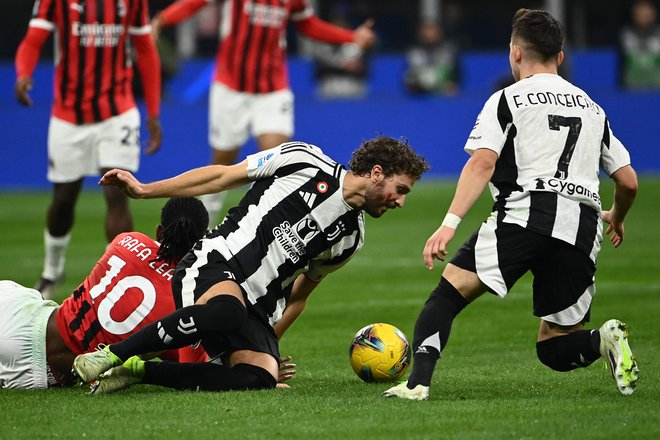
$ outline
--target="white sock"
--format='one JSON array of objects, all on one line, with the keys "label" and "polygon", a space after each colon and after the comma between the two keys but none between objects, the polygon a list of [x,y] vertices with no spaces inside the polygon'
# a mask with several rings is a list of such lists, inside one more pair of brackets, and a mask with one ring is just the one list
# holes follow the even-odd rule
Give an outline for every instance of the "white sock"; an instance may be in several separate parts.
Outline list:
[{"label": "white sock", "polygon": [[42,277],[51,280],[57,280],[63,275],[64,269],[66,252],[71,238],[71,234],[70,232],[61,237],[53,237],[46,228],[44,231],[44,242],[45,250],[44,267]]},{"label": "white sock", "polygon": [[219,193],[203,195],[200,198],[208,212],[209,216],[209,229],[213,229],[217,224],[219,215],[222,210],[227,193],[228,192],[224,191]]}]

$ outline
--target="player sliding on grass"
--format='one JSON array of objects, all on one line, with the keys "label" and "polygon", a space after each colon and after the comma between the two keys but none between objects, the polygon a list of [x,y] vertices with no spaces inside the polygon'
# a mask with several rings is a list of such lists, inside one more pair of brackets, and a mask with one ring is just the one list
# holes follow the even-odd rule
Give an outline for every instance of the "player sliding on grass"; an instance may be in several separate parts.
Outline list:
[{"label": "player sliding on grass", "polygon": [[[102,344],[118,342],[148,324],[174,311],[175,305],[171,288],[171,282],[176,264],[207,231],[208,215],[202,203],[194,198],[170,199],[162,209],[160,223],[155,231],[158,242],[139,232],[120,233],[108,246],[107,250],[75,292],[59,306],[53,301],[43,299],[38,291],[24,287],[12,281],[0,281],[0,387],[32,389],[73,385],[74,379],[71,370],[75,356],[96,349]],[[207,357],[202,349],[161,352],[160,357],[169,360],[202,361]]]},{"label": "player sliding on grass", "polygon": [[[111,392],[138,382],[192,390],[224,390],[272,388],[277,384],[279,356],[278,340],[302,312],[308,297],[324,277],[346,263],[362,246],[364,234],[364,211],[377,218],[390,209],[401,207],[414,184],[428,168],[427,162],[407,145],[395,139],[382,136],[363,143],[352,155],[349,172],[316,147],[305,143],[293,142],[250,156],[242,163],[230,166],[216,165],[192,170],[173,178],[143,185],[129,173],[121,170],[109,171],[101,180],[101,185],[116,185],[130,197],[139,198],[200,195],[228,190],[248,183],[255,182],[238,205],[230,210],[223,222],[194,246],[178,265],[173,280],[173,290],[178,310],[125,340],[97,352],[77,357],[73,368],[84,382],[100,380],[93,393]],[[207,363],[186,364],[144,362],[135,355],[187,346],[199,342],[211,356],[219,356],[223,364]]]},{"label": "player sliding on grass", "polygon": [[[541,320],[536,352],[542,363],[557,371],[566,371],[589,365],[602,356],[609,364],[618,388],[622,394],[632,394],[637,383],[638,369],[629,347],[625,325],[617,320],[609,320],[598,330],[586,330],[593,295],[596,257],[600,249],[603,228],[601,218],[609,225],[607,231],[615,248],[622,243],[624,235],[623,221],[637,193],[637,179],[627,151],[613,134],[603,110],[582,91],[557,75],[557,68],[563,60],[564,26],[544,11],[520,9],[513,18],[509,60],[516,83],[494,94],[484,105],[464,149],[472,155],[461,173],[453,200],[441,227],[428,239],[423,253],[426,266],[432,270],[434,257],[443,260],[457,227],[489,182],[495,202],[491,215],[462,247],[444,270],[439,284],[426,303],[416,323],[413,342],[414,360],[412,373],[407,381],[386,391],[383,395],[418,400],[427,399],[435,364],[447,345],[453,318],[471,302],[487,291],[503,297],[518,279],[529,270],[534,275],[533,292],[534,312]],[[610,210],[601,212],[598,171],[600,165],[615,182],[614,202]]]}]

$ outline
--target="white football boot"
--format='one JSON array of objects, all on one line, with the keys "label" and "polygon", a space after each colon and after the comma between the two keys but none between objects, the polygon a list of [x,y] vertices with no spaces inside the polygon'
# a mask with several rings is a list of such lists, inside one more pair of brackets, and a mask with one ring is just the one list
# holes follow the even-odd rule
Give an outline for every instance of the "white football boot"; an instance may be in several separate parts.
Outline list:
[{"label": "white football boot", "polygon": [[404,381],[397,385],[383,392],[381,396],[388,397],[396,397],[404,399],[413,400],[427,400],[429,396],[429,387],[419,384],[414,388],[410,390],[407,386],[407,382]]},{"label": "white football boot", "polygon": [[615,319],[607,320],[600,328],[599,331],[601,340],[600,345],[600,350],[601,355],[607,362],[618,389],[622,395],[629,395],[633,393],[637,385],[639,370],[635,357],[632,352],[628,343],[628,334],[625,323]]}]

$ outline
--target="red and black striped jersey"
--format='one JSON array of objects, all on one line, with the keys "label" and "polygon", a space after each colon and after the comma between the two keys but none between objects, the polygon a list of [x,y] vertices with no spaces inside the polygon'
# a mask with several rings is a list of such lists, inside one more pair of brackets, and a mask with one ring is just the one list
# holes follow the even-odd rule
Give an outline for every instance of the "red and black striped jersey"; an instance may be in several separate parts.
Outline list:
[{"label": "red and black striped jersey", "polygon": [[[118,235],[108,247],[102,258],[98,261],[89,275],[71,296],[63,302],[56,315],[57,325],[62,338],[71,351],[77,354],[93,351],[100,344],[110,344],[119,342],[149,324],[175,311],[175,305],[171,285],[175,265],[160,261],[154,261],[160,244],[147,236],[138,232],[130,232]],[[178,358],[176,350],[165,352],[164,358],[174,360]],[[202,350],[195,350],[199,356],[197,360],[203,361],[205,355]],[[195,355],[186,352],[186,361],[195,361]]]},{"label": "red and black striped jersey", "polygon": [[163,25],[172,25],[188,18],[208,4],[216,2],[221,5],[221,15],[216,63],[215,80],[234,90],[250,93],[268,93],[289,87],[286,59],[286,32],[288,20],[292,20],[300,31],[310,38],[329,43],[337,44],[353,42],[354,36],[353,31],[332,25],[317,18],[307,0],[180,0],[164,10],[161,16]]},{"label": "red and black striped jersey", "polygon": [[130,53],[129,35],[148,35],[151,31],[149,19],[147,0],[36,0],[30,27],[56,31],[55,50],[56,50],[53,113],[55,117],[77,124],[97,122],[122,113],[135,106],[132,89],[133,68]]}]

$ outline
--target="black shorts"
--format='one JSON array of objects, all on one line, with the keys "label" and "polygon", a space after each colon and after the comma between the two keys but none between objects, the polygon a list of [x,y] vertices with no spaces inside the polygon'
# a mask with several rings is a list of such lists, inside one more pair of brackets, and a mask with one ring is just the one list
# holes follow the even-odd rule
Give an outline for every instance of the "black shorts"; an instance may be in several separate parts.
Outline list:
[{"label": "black shorts", "polygon": [[[228,280],[236,282],[240,286],[241,281],[218,251],[213,251],[205,253],[196,246],[177,264],[172,283],[172,287],[175,303],[177,309],[194,304],[207,290],[217,283]],[[271,325],[267,322],[266,317],[261,316],[248,300],[246,292],[241,288],[247,309],[248,318],[242,327],[238,332],[223,334],[203,339],[202,344],[206,352],[212,357],[220,355],[228,355],[237,350],[250,350],[270,354],[279,362],[279,356],[278,340]]]},{"label": "black shorts", "polygon": [[533,275],[533,299],[534,315],[547,321],[562,325],[574,325],[580,322],[588,322],[592,298],[595,293],[594,277],[596,268],[594,263],[589,256],[572,245],[561,240],[533,232],[518,225],[500,222],[491,217],[467,240],[450,262],[459,267],[476,273],[491,292],[504,297],[517,280],[530,270]]},{"label": "black shorts", "polygon": [[230,354],[238,350],[250,350],[270,354],[279,362],[280,357],[278,340],[272,327],[250,313],[251,307],[248,303],[248,318],[239,331],[235,332],[216,335],[202,339],[202,345],[211,359],[218,356],[222,357],[223,363],[227,363],[227,359]]}]

